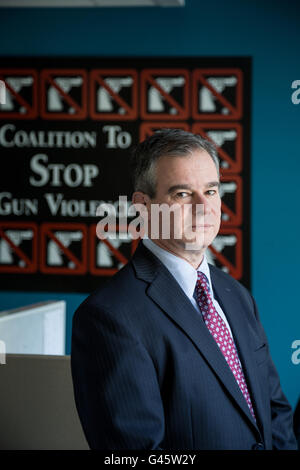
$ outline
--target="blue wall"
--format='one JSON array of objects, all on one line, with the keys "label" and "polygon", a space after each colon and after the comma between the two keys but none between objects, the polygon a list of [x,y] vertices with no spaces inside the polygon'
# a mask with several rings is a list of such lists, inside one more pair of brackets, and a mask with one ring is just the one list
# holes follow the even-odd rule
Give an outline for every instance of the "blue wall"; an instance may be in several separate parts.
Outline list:
[{"label": "blue wall", "polygon": [[[280,374],[283,388],[290,402],[294,407],[300,393],[300,365],[294,365],[291,361],[291,344],[296,339],[300,339],[300,319],[298,302],[299,228],[299,212],[298,205],[299,189],[300,105],[293,105],[291,101],[291,82],[300,78],[299,44],[300,34],[300,8],[294,0],[279,1],[273,0],[214,0],[207,2],[196,0],[186,0],[186,8],[68,9],[0,9],[0,55],[13,56],[115,56],[251,56],[253,61],[252,128],[252,190],[251,195],[252,217],[252,287],[269,340],[273,357]],[[67,303],[67,352],[70,352],[70,331],[72,316],[75,309],[86,296],[77,294],[48,293],[0,292],[0,309],[10,308],[48,299],[65,299]]]}]

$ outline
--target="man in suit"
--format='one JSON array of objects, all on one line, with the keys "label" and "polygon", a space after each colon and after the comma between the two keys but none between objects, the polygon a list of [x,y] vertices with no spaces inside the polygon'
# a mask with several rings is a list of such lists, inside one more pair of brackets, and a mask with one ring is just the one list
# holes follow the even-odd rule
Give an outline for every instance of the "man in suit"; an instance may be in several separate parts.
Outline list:
[{"label": "man in suit", "polygon": [[[131,260],[112,278],[84,301],[74,315],[71,360],[76,404],[84,431],[91,449],[211,449],[297,449],[292,427],[292,411],[281,389],[279,379],[270,355],[267,341],[254,300],[248,290],[230,276],[207,262],[205,251],[219,232],[221,216],[221,202],[219,190],[219,166],[214,145],[198,136],[181,130],[164,130],[156,133],[137,146],[132,160],[134,185],[133,203],[144,210],[143,219],[148,235],[139,244]],[[167,236],[161,220],[154,219],[152,209],[155,205],[176,208]]]}]

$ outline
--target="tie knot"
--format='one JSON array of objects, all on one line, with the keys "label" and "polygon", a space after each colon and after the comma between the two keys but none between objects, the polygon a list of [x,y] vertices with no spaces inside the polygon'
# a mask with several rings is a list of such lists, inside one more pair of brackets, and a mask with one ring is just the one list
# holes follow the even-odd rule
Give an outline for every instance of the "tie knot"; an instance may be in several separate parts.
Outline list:
[{"label": "tie knot", "polygon": [[207,276],[202,272],[201,271],[197,271],[197,285],[196,285],[198,289],[203,290],[207,292],[209,292],[210,288],[209,289],[209,284]]}]

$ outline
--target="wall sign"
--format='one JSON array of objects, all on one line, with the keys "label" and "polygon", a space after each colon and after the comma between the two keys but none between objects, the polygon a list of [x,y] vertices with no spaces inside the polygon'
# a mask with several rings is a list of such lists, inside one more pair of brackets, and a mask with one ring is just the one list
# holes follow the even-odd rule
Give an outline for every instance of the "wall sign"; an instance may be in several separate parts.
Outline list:
[{"label": "wall sign", "polygon": [[[101,202],[113,203],[120,217],[130,203],[132,189],[128,162],[132,147],[161,127],[174,127],[192,131],[215,142],[219,151],[221,171],[222,221],[220,233],[208,250],[208,260],[250,287],[249,193],[250,185],[250,104],[251,59],[247,58],[192,58],[1,58],[0,78],[6,85],[6,102],[0,105],[0,146],[2,165],[0,195],[0,273],[2,289],[44,291],[72,291],[89,293],[126,263],[136,248],[137,241],[131,239],[120,221],[120,238],[101,240],[96,236],[96,225],[99,219],[95,212]],[[119,195],[127,195],[128,202],[122,207],[119,200]]]}]

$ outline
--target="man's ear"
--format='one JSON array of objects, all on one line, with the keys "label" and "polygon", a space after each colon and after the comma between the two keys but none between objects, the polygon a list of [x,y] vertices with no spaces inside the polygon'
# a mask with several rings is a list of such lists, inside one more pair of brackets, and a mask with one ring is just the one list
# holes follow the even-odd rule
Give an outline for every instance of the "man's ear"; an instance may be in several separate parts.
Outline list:
[{"label": "man's ear", "polygon": [[150,202],[150,199],[148,195],[140,191],[137,191],[133,193],[132,198],[132,203],[135,204],[139,204],[148,205],[146,204]]}]

